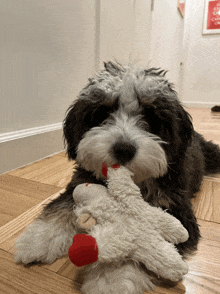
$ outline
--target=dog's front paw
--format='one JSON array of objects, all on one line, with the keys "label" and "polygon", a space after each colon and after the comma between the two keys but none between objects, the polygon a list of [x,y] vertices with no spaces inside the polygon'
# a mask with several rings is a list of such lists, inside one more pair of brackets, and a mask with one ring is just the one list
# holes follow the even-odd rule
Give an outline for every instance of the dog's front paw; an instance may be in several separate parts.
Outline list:
[{"label": "dog's front paw", "polygon": [[45,231],[46,227],[42,221],[34,221],[28,228],[16,241],[15,244],[15,262],[20,263],[27,264],[33,262],[38,262],[42,261],[43,262],[47,259],[48,249],[48,241],[46,236],[45,235]]},{"label": "dog's front paw", "polygon": [[26,264],[34,262],[53,263],[57,259],[68,253],[68,249],[71,245],[74,231],[68,230],[64,227],[58,227],[54,220],[46,222],[42,220],[38,219],[32,223],[24,233],[16,240],[15,245],[15,256],[14,258],[16,263],[21,263]]}]

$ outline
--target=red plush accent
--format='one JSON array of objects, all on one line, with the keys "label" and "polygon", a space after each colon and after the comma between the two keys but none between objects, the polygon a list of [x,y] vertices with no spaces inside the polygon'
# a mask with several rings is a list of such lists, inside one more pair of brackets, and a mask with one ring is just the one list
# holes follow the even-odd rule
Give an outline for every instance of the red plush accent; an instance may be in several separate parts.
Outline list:
[{"label": "red plush accent", "polygon": [[[102,165],[102,172],[103,176],[105,176],[107,178],[108,167],[107,166],[104,162]],[[116,164],[113,164],[111,167],[116,170],[116,169],[120,168],[120,165]]]},{"label": "red plush accent", "polygon": [[120,168],[120,165],[116,164],[112,165],[111,167],[116,170]]},{"label": "red plush accent", "polygon": [[96,262],[98,259],[98,246],[95,239],[91,235],[81,234],[76,234],[73,239],[73,243],[69,249],[68,254],[70,259],[73,264],[79,267],[84,266],[88,264]]},{"label": "red plush accent", "polygon": [[102,172],[103,176],[105,176],[107,178],[108,167],[107,166],[105,163],[102,163]]}]

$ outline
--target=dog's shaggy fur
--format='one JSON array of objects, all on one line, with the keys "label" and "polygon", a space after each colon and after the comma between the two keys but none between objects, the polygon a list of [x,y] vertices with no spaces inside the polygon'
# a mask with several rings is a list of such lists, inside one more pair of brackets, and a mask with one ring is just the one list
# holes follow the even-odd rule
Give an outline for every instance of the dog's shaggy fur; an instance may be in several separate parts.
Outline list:
[{"label": "dog's shaggy fur", "polygon": [[[74,233],[73,197],[72,192],[77,185],[85,182],[96,183],[107,185],[101,173],[102,163],[109,165],[117,163],[125,166],[134,173],[134,179],[140,188],[144,199],[152,205],[161,207],[180,220],[189,233],[189,240],[176,246],[180,253],[185,257],[196,250],[200,235],[198,225],[192,209],[191,200],[199,189],[204,174],[220,172],[220,148],[211,142],[206,142],[202,136],[194,131],[190,116],[181,105],[173,88],[165,77],[165,72],[159,69],[143,69],[132,67],[125,67],[108,61],[105,65],[105,69],[93,79],[89,79],[89,84],[81,91],[78,98],[69,109],[64,122],[64,133],[69,159],[77,160],[78,166],[64,193],[45,207],[43,212],[40,216],[16,242],[16,250],[15,260],[19,262],[28,263],[36,261],[51,263],[57,258],[67,253],[68,249],[71,244]],[[142,293],[147,289],[143,269],[129,262],[118,269],[112,265],[90,272],[85,280],[83,291],[87,293],[118,293],[120,288],[120,293]],[[89,290],[91,285],[93,290]]]}]

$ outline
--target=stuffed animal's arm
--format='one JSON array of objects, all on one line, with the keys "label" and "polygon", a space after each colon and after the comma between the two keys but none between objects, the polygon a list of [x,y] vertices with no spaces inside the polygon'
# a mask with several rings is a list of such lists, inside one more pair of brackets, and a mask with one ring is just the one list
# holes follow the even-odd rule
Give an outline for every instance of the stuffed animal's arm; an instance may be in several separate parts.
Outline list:
[{"label": "stuffed animal's arm", "polygon": [[[89,231],[99,220],[103,220],[103,213],[105,219],[105,206],[109,206],[110,197],[109,199],[107,188],[101,185],[95,184],[90,184],[81,184],[76,187],[73,193],[73,197],[75,202],[75,207],[74,212],[77,218],[76,221],[76,227],[79,229]],[[107,210],[106,213],[107,215]]]},{"label": "stuffed animal's arm", "polygon": [[137,246],[135,243],[136,236],[125,228],[124,221],[120,222],[112,223],[107,222],[103,224],[94,226],[89,234],[94,237],[97,243],[99,253],[98,258],[100,262],[105,262],[109,263],[110,262],[121,261],[130,256],[133,251],[136,250]]}]

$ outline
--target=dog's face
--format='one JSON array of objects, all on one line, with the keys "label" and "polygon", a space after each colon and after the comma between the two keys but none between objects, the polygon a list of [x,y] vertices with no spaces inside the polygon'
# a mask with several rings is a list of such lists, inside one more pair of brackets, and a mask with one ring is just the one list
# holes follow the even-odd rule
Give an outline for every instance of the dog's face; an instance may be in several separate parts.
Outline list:
[{"label": "dog's face", "polygon": [[110,62],[105,65],[105,69],[82,90],[74,104],[69,109],[64,124],[64,133],[67,144],[67,149],[69,158],[74,159],[86,170],[95,172],[97,178],[102,177],[102,163],[109,165],[117,163],[125,166],[133,172],[135,182],[140,182],[151,177],[156,178],[164,176],[168,171],[170,165],[184,157],[186,149],[191,139],[192,133],[192,125],[189,116],[182,107],[177,98],[176,93],[165,78],[165,72],[154,68],[146,70],[124,67]]}]

